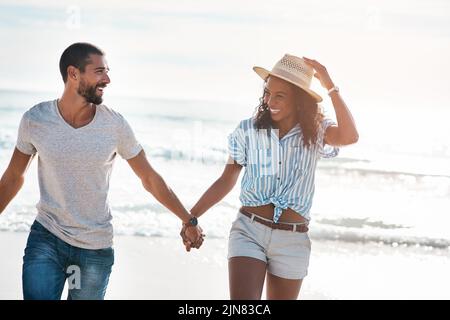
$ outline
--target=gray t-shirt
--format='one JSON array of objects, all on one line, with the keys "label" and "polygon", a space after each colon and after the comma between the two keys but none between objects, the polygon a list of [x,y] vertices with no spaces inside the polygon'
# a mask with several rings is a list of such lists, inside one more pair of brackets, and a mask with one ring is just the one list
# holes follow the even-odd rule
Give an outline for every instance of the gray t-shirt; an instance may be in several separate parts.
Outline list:
[{"label": "gray t-shirt", "polygon": [[104,249],[112,246],[113,230],[111,222],[112,218],[108,200],[109,181],[116,153],[125,159],[130,159],[138,155],[142,148],[137,141],[131,128],[122,115],[103,105],[97,106],[95,115],[92,121],[83,127],[75,129],[64,120],[57,107],[57,100],[41,103],[33,107],[24,114],[20,124],[16,148],[27,155],[38,154],[38,172],[40,192],[40,200],[37,205],[38,213],[36,220],[61,240],[74,246],[87,249]]}]

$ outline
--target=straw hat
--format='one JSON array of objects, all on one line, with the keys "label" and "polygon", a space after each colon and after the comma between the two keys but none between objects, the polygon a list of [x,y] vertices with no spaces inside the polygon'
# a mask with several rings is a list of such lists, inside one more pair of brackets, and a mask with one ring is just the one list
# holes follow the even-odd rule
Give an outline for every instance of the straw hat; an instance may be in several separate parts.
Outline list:
[{"label": "straw hat", "polygon": [[312,67],[306,64],[305,60],[301,58],[291,55],[285,54],[283,58],[275,64],[271,72],[261,67],[256,66],[252,68],[261,78],[265,80],[271,75],[282,79],[295,85],[299,87],[305,91],[313,97],[318,103],[322,101],[322,97],[312,90],[310,88],[311,81],[313,77],[314,71]]}]

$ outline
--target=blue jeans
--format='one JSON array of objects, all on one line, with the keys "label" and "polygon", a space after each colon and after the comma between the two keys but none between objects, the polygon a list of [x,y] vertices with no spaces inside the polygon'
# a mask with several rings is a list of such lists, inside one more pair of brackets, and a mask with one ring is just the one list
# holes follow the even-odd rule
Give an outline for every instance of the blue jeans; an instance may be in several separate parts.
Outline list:
[{"label": "blue jeans", "polygon": [[31,227],[23,260],[23,271],[22,276],[24,300],[34,299],[43,300],[60,300],[66,280],[68,281],[68,300],[103,300],[114,261],[114,253],[113,248],[94,250],[82,249],[68,244],[55,236],[42,226],[39,222],[35,221]]}]

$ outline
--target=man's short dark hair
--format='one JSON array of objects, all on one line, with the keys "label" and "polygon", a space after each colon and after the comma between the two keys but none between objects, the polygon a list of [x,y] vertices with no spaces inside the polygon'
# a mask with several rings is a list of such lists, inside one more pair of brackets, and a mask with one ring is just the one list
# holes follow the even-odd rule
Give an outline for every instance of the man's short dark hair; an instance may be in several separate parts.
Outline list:
[{"label": "man's short dark hair", "polygon": [[69,66],[73,66],[77,68],[84,73],[86,65],[90,63],[89,56],[90,54],[94,54],[103,56],[104,52],[97,47],[89,43],[75,43],[66,48],[61,56],[59,66],[60,70],[64,83],[67,81],[68,74],[67,73],[67,69]]}]

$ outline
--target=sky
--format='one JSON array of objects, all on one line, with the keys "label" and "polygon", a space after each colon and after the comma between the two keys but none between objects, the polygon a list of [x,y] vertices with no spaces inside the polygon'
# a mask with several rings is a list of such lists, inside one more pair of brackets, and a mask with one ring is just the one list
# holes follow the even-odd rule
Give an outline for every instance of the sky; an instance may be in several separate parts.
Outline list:
[{"label": "sky", "polygon": [[[229,0],[102,1],[20,1],[0,0],[0,88],[62,93],[63,85],[58,68],[59,57],[64,49],[73,42],[83,41],[95,43],[105,51],[112,81],[109,91],[113,95],[253,103],[261,95],[262,82],[251,69],[255,64],[269,69],[286,53],[313,58],[326,66],[333,80],[350,103],[405,107],[447,107],[450,96],[449,84],[450,60],[450,2],[443,0],[419,1],[368,0],[300,1]],[[327,94],[315,80],[312,87],[322,95]]]}]

